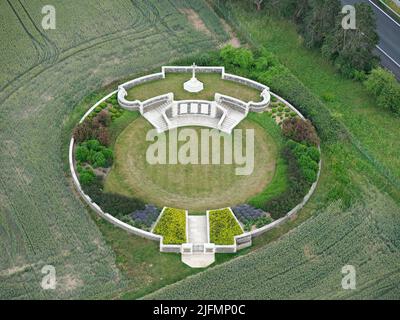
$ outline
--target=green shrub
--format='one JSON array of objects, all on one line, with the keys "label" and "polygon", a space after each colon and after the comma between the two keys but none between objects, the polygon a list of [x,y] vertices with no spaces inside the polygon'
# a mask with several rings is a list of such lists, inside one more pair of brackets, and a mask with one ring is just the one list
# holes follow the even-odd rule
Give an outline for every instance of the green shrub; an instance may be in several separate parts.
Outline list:
[{"label": "green shrub", "polygon": [[105,167],[110,167],[112,165],[114,157],[113,151],[112,150],[108,148],[105,148],[101,151],[104,156],[106,160],[106,163]]},{"label": "green shrub", "polygon": [[284,192],[270,199],[266,202],[262,208],[264,211],[270,213],[271,217],[276,220],[282,217],[292,209],[299,203],[300,203],[309,190],[310,184],[304,177],[297,162],[297,160],[292,150],[287,145],[282,152],[282,156],[285,160],[287,164],[287,171],[288,179],[290,183]]},{"label": "green shrub", "polygon": [[92,139],[82,143],[77,147],[75,156],[78,161],[83,163],[83,162],[87,163],[91,165],[95,168],[102,167],[108,167],[112,165],[114,156],[112,150],[100,144],[99,140]]},{"label": "green shrub", "polygon": [[307,146],[293,141],[288,141],[287,145],[292,151],[296,158],[300,169],[303,175],[307,182],[311,184],[316,181],[317,175],[319,168],[319,164],[320,154],[319,150],[315,147],[311,146]]},{"label": "green shrub", "polygon": [[246,69],[251,68],[254,64],[254,59],[252,51],[248,49],[244,48],[235,48],[230,45],[229,45],[225,47],[220,51],[220,56],[225,63],[230,64],[234,66],[239,67]]},{"label": "green shrub", "polygon": [[82,185],[91,185],[94,181],[96,177],[96,176],[92,169],[85,169],[81,168],[78,170],[79,176],[79,180]]},{"label": "green shrub", "polygon": [[78,146],[76,149],[75,153],[75,157],[78,162],[86,162],[88,161],[89,153],[89,149],[85,146]]},{"label": "green shrub", "polygon": [[298,142],[304,142],[314,146],[319,145],[320,142],[316,131],[314,127],[310,121],[301,119],[297,117],[295,118],[286,119],[283,124],[282,131],[285,136]]},{"label": "green shrub", "polygon": [[316,162],[319,163],[320,159],[320,152],[318,148],[314,147],[309,147],[307,150],[307,155]]},{"label": "green shrub", "polygon": [[242,229],[231,212],[227,207],[226,209],[214,210],[209,211],[210,240],[211,243],[215,243],[217,245],[234,245],[234,236],[239,235],[243,233]]},{"label": "green shrub", "polygon": [[125,215],[129,214],[137,210],[144,209],[144,204],[141,200],[124,196],[118,194],[108,193],[103,191],[103,183],[101,177],[96,177],[91,184],[82,186],[85,193],[96,203],[101,207],[103,211],[112,215],[116,217],[121,217]]},{"label": "green shrub", "polygon": [[99,141],[94,139],[90,140],[89,140],[85,143],[81,145],[85,145],[89,150],[98,151],[99,151],[101,145]]},{"label": "green shrub", "polygon": [[106,165],[106,159],[103,153],[101,152],[96,152],[92,159],[92,164],[94,168],[103,167],[107,166]]},{"label": "green shrub", "polygon": [[379,107],[390,110],[392,112],[400,114],[400,85],[392,73],[380,67],[373,70],[364,83],[368,91],[376,97],[377,101]]},{"label": "green shrub", "polygon": [[186,235],[186,214],[185,210],[170,208],[165,208],[158,222],[153,231],[153,233],[163,236],[163,244],[181,244],[187,242]]},{"label": "green shrub", "polygon": [[260,228],[274,221],[273,220],[271,217],[267,216],[264,216],[259,218],[254,221],[255,222],[255,226],[258,228]]}]

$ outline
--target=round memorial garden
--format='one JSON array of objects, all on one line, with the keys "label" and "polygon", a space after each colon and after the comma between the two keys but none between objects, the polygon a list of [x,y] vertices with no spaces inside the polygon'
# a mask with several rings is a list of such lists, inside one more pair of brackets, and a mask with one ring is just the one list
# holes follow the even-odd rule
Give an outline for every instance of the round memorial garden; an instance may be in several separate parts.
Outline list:
[{"label": "round memorial garden", "polygon": [[[282,98],[270,92],[267,86],[248,79],[225,73],[224,67],[201,67],[193,66],[163,67],[161,72],[132,80],[120,85],[117,90],[101,100],[87,112],[75,128],[70,146],[70,165],[75,184],[83,199],[97,212],[112,223],[140,236],[160,241],[162,252],[233,252],[252,243],[251,238],[285,221],[305,204],[316,185],[320,168],[319,140],[314,127],[292,106]],[[190,84],[194,84],[198,87],[190,93]]]}]

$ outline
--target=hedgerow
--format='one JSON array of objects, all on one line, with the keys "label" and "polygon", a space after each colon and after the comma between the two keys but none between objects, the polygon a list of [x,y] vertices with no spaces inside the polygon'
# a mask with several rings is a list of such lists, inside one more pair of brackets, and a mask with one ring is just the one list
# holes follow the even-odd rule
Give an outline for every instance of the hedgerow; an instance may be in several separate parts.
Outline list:
[{"label": "hedgerow", "polygon": [[163,244],[181,244],[187,242],[186,235],[186,214],[185,210],[178,209],[172,208],[165,208],[160,219],[154,228],[153,233],[163,236]]},{"label": "hedgerow", "polygon": [[243,230],[234,217],[230,210],[227,207],[226,209],[214,210],[209,211],[210,242],[219,245],[234,245],[234,236],[242,234]]}]

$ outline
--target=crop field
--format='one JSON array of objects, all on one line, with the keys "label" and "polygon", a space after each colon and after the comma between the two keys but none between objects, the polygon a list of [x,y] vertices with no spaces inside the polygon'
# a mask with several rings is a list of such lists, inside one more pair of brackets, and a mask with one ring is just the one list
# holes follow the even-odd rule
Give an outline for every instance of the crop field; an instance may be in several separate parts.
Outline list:
[{"label": "crop field", "polygon": [[[63,298],[96,297],[119,291],[127,285],[126,277],[117,268],[115,254],[89,215],[85,207],[72,190],[69,179],[65,177],[62,151],[62,126],[78,102],[90,93],[118,79],[154,69],[176,57],[217,47],[228,39],[216,15],[201,1],[77,1],[52,1],[56,11],[56,30],[44,31],[41,27],[41,9],[47,2],[43,0],[0,1],[0,37],[2,42],[0,60],[1,64],[0,79],[0,165],[0,298]],[[52,265],[56,268],[58,283],[56,290],[41,290],[40,283],[43,276],[41,270],[44,265]],[[212,35],[197,30],[180,8],[190,8],[203,18],[208,29],[221,31]]]},{"label": "crop field", "polygon": [[[330,119],[339,119],[350,135],[322,141],[322,171],[316,192],[296,218],[253,240],[252,247],[231,255],[217,255],[215,264],[207,270],[192,269],[181,263],[179,256],[159,252],[157,243],[127,234],[89,211],[74,190],[66,166],[67,151],[71,130],[89,106],[126,80],[159,70],[161,65],[219,48],[230,39],[220,19],[209,5],[215,5],[218,0],[149,0],[143,1],[113,0],[52,0],[56,11],[57,29],[45,31],[41,28],[42,8],[48,0],[2,0],[0,6],[0,158],[0,299],[21,299],[138,298],[195,299],[308,298],[313,299],[400,298],[400,158],[399,119],[376,107],[376,102],[358,82],[344,79],[316,52],[305,49],[293,24],[266,13],[251,11],[241,6],[245,1],[230,1],[229,21],[246,47],[245,36],[250,34],[294,74],[293,89],[321,102],[323,115]],[[277,172],[268,189],[264,185],[259,188],[267,196],[286,187],[284,164],[278,164]],[[357,290],[342,290],[342,267],[349,264],[357,269]],[[47,265],[54,265],[57,276],[56,290],[41,290],[42,268]],[[116,137],[138,114],[131,113],[111,133],[112,143]],[[271,85],[272,90],[282,92],[286,90],[278,82]],[[248,117],[262,126],[262,116]],[[323,128],[330,123],[316,123]]]}]

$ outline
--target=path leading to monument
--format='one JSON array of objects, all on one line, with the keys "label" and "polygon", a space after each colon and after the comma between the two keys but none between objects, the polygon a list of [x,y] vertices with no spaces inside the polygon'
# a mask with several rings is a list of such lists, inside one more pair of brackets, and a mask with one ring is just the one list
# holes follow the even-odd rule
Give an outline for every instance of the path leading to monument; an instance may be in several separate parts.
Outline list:
[{"label": "path leading to monument", "polygon": [[189,227],[188,234],[189,242],[195,244],[203,244],[208,242],[207,239],[207,227],[206,216],[190,216],[189,214],[188,219],[188,223]]},{"label": "path leading to monument", "polygon": [[193,253],[182,254],[182,262],[183,262],[193,268],[203,268],[207,267],[212,264],[215,260],[215,253],[204,253],[204,244],[208,242],[207,229],[207,216],[192,216],[188,215],[188,242],[193,244]]}]

